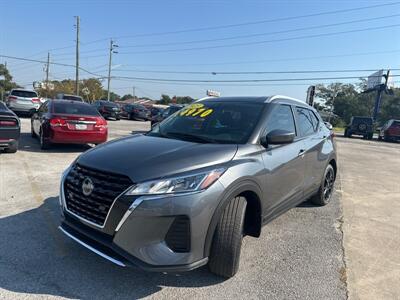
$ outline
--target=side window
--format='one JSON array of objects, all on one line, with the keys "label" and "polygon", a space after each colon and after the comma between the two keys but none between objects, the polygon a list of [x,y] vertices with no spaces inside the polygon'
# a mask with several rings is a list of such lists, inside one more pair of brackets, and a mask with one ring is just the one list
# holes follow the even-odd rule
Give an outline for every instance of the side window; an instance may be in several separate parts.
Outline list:
[{"label": "side window", "polygon": [[43,103],[38,110],[40,113],[47,113],[48,111],[49,102],[48,101],[44,103]]},{"label": "side window", "polygon": [[[316,131],[315,127],[318,123],[317,119],[315,125],[311,115],[311,111],[305,108],[297,107],[296,106],[296,111],[298,128],[300,136],[307,136],[312,134]],[[315,116],[312,117],[316,118]]]},{"label": "side window", "polygon": [[291,132],[296,133],[293,114],[290,106],[288,105],[277,105],[273,110],[270,115],[266,123],[266,134],[270,133],[271,131],[279,129],[284,130],[290,131]]},{"label": "side window", "polygon": [[313,126],[314,132],[318,131],[319,120],[315,115],[313,111],[309,110],[310,117],[313,124]]}]

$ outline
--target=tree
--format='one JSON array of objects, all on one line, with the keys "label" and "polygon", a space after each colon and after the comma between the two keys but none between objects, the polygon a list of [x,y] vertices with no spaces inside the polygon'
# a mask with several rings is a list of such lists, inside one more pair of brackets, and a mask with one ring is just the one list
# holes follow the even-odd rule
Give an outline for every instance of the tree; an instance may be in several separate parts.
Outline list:
[{"label": "tree", "polygon": [[[120,99],[120,96],[117,94],[113,92],[110,92],[110,99],[108,100],[113,101],[115,101]],[[107,90],[103,90],[103,93],[101,97],[101,100],[107,100]]]},{"label": "tree", "polygon": [[128,99],[132,99],[134,97],[130,94],[126,94],[122,96],[121,99],[123,101]]},{"label": "tree", "polygon": [[161,98],[158,102],[160,104],[169,104],[171,102],[171,98],[167,95],[163,94],[162,93]]},{"label": "tree", "polygon": [[89,102],[94,102],[92,101],[99,100],[102,96],[104,91],[101,83],[99,79],[94,78],[90,78],[88,79],[84,79],[80,88],[82,91],[85,87],[89,92],[89,93],[86,97]]},{"label": "tree", "polygon": [[[4,97],[3,96],[3,94],[6,92],[11,90],[11,89],[19,87],[12,79],[13,79],[9,71],[4,64],[0,64],[0,77],[3,78],[4,76],[4,79],[0,79],[0,97]],[[0,100],[4,100],[1,98],[0,99]]]}]

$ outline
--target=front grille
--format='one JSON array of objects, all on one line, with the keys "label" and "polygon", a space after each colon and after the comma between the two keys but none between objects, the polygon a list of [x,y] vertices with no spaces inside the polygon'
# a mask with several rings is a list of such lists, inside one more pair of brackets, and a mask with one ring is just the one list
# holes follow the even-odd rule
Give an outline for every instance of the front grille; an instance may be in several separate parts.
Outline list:
[{"label": "front grille", "polygon": [[[116,197],[118,196],[132,184],[131,180],[126,176],[109,172],[101,171],[75,164],[67,176],[64,183],[64,193],[67,209],[71,212],[91,222],[100,226],[103,226],[109,211]],[[89,195],[85,196],[83,192],[83,182],[88,177],[93,184],[93,190]]]}]

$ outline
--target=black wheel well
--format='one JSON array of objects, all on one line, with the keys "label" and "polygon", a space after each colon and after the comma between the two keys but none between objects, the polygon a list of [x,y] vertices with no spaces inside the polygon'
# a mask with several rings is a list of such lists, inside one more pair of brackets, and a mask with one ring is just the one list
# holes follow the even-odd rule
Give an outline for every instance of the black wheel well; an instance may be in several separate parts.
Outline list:
[{"label": "black wheel well", "polygon": [[335,159],[331,159],[329,163],[331,165],[332,165],[333,168],[335,173],[335,178],[337,174],[337,166],[336,161]]},{"label": "black wheel well", "polygon": [[245,191],[237,195],[246,198],[247,203],[244,226],[244,233],[251,236],[255,237],[259,237],[261,233],[262,221],[262,211],[260,199],[256,193],[252,191]]}]

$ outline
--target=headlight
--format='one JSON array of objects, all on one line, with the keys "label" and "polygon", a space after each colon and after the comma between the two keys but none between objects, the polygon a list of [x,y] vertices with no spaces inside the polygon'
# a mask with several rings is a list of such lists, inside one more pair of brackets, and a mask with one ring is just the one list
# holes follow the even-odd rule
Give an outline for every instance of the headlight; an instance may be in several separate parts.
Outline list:
[{"label": "headlight", "polygon": [[210,171],[178,177],[174,177],[163,179],[145,182],[136,185],[131,188],[125,195],[131,195],[168,194],[190,192],[196,191],[200,191],[206,189],[210,186],[224,173],[225,169],[223,168],[219,168]]}]

